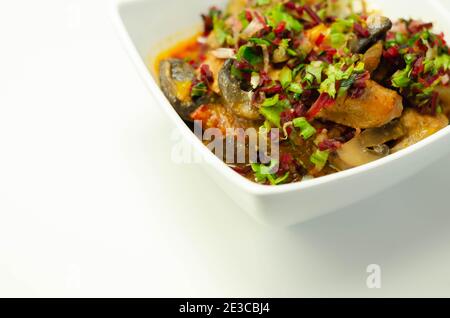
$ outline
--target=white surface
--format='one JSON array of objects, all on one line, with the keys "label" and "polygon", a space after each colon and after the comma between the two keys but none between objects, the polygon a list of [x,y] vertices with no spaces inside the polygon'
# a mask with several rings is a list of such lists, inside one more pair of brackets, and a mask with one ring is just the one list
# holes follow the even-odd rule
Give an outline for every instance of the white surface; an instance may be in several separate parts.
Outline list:
[{"label": "white surface", "polygon": [[[450,157],[438,162],[432,168],[377,196],[334,214],[288,230],[276,230],[260,226],[243,213],[195,166],[177,166],[170,162],[171,145],[169,123],[165,116],[156,108],[116,37],[108,16],[108,2],[103,0],[63,1],[1,0],[0,5],[0,152],[0,296],[450,296],[450,210],[448,206],[448,182],[450,175]],[[366,266],[374,263],[382,266],[382,289],[369,291],[366,286]]]},{"label": "white surface", "polygon": [[[113,14],[113,19],[121,39],[137,70],[155,99],[153,104],[162,109],[170,120],[168,126],[177,130],[180,136],[184,136],[184,142],[191,152],[204,158],[202,165],[216,183],[239,206],[263,224],[284,227],[306,222],[333,212],[375,195],[392,186],[421,171],[439,159],[447,156],[450,151],[450,127],[443,129],[425,140],[402,151],[371,163],[336,174],[303,182],[273,187],[262,186],[244,179],[223,164],[221,160],[212,154],[184,123],[163,94],[158,84],[148,70],[149,59],[149,55],[153,55],[167,45],[167,39],[176,40],[178,30],[189,30],[198,23],[198,14],[214,5],[226,6],[226,0],[191,0],[176,21],[168,21],[166,17],[173,16],[173,6],[185,6],[185,0],[173,0],[169,2],[162,0],[119,0]],[[444,31],[450,31],[450,25],[447,24],[450,14],[444,14],[436,9],[436,0],[429,0],[430,5],[425,11],[420,0],[400,0],[389,4],[378,1],[385,14],[397,12],[407,6],[404,15],[420,18],[432,17]],[[183,32],[178,38],[185,39],[187,32]]]}]

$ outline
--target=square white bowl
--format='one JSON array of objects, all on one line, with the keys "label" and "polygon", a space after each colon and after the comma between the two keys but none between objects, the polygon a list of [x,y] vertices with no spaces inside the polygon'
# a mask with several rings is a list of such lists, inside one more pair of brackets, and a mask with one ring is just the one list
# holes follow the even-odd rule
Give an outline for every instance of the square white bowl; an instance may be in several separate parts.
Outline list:
[{"label": "square white bowl", "polygon": [[[149,70],[148,63],[163,49],[168,48],[179,40],[194,34],[200,24],[200,15],[213,5],[223,6],[227,0],[120,0],[115,3],[113,10],[113,19],[122,40],[139,73],[159,105],[167,114],[173,123],[191,146],[203,157],[206,170],[227,195],[259,221],[263,223],[278,226],[287,226],[306,221],[329,213],[371,196],[419,171],[450,152],[450,126],[423,141],[402,151],[366,165],[332,175],[308,181],[274,187],[260,185],[247,180],[236,173],[210,152],[179,117],[159,88],[155,74]],[[434,22],[437,30],[450,33],[450,15],[444,6],[437,0],[429,0],[425,2],[420,0],[369,0],[369,4],[378,9],[390,18],[411,17]],[[202,180],[192,180],[194,185]]]}]

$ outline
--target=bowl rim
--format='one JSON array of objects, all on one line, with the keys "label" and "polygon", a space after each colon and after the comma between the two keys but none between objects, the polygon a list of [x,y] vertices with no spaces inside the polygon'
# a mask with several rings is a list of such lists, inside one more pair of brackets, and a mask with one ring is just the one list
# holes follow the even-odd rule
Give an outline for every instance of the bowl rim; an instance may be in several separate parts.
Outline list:
[{"label": "bowl rim", "polygon": [[[200,164],[209,164],[223,176],[240,188],[256,196],[264,196],[291,193],[317,187],[327,183],[335,183],[352,177],[356,175],[375,170],[380,167],[409,156],[415,152],[421,150],[442,139],[450,134],[450,125],[419,142],[405,149],[373,162],[347,170],[314,179],[293,183],[275,186],[263,185],[253,182],[240,175],[229,167],[221,160],[214,155],[193,133],[176,112],[162,92],[147,66],[140,55],[129,34],[120,12],[123,7],[130,4],[148,2],[145,0],[113,0],[111,8],[111,16],[120,40],[125,50],[131,59],[137,71],[157,103],[161,106],[180,131],[182,135],[190,144],[202,157],[204,161]],[[429,0],[434,6],[450,19],[450,13],[441,3],[436,0]]]}]

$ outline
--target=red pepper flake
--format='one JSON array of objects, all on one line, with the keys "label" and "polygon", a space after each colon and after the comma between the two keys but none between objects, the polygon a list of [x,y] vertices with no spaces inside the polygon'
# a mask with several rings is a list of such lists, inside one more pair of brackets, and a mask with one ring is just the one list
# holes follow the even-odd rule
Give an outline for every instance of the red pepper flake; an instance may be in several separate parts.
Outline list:
[{"label": "red pepper flake", "polygon": [[325,139],[324,141],[320,142],[318,146],[320,151],[322,151],[329,150],[333,152],[342,147],[341,141],[340,143],[339,141],[332,139]]},{"label": "red pepper flake", "polygon": [[387,59],[394,59],[398,57],[399,57],[400,53],[399,51],[399,47],[397,46],[392,46],[383,52],[383,56]]},{"label": "red pepper flake", "polygon": [[283,88],[282,88],[281,84],[275,84],[275,85],[268,87],[264,87],[260,89],[260,91],[265,93],[269,95],[273,95],[282,93],[283,92]]},{"label": "red pepper flake", "polygon": [[280,167],[283,172],[284,173],[288,171],[290,171],[290,167],[294,164],[294,158],[292,154],[290,153],[282,153],[280,157]]},{"label": "red pepper flake", "polygon": [[298,15],[302,16],[305,10],[304,6],[301,6],[301,5],[297,7],[296,10],[298,14]]},{"label": "red pepper flake", "polygon": [[326,37],[325,36],[322,32],[318,37],[315,42],[316,45],[319,46],[323,43]]},{"label": "red pepper flake", "polygon": [[283,111],[280,115],[280,122],[283,127],[286,123],[290,122],[296,118],[294,111],[295,110],[290,109]]},{"label": "red pepper flake", "polygon": [[278,36],[278,38],[283,36],[283,34],[286,29],[286,23],[285,21],[281,21],[278,25],[274,30],[274,32],[276,36],[277,38]]},{"label": "red pepper flake", "polygon": [[245,12],[245,16],[247,21],[250,22],[253,20],[253,16],[251,12],[249,11],[251,10],[246,10]]},{"label": "red pepper flake", "polygon": [[304,9],[314,22],[317,25],[322,23],[322,21],[315,11],[310,7],[310,6],[306,5],[303,7]]},{"label": "red pepper flake", "polygon": [[337,53],[338,52],[336,49],[332,48],[328,48],[323,51],[324,54],[320,56],[319,55],[319,59],[329,64],[332,64],[334,59],[334,57]]},{"label": "red pepper flake", "polygon": [[435,91],[432,96],[431,103],[431,110],[432,114],[436,114],[437,110],[438,103],[439,93]]},{"label": "red pepper flake", "polygon": [[319,114],[322,109],[329,107],[335,104],[335,100],[332,98],[326,93],[322,93],[316,101],[311,107],[307,113],[307,120],[311,120]]},{"label": "red pepper flake", "polygon": [[265,26],[267,26],[267,24],[265,18],[257,11],[254,12],[254,13],[259,22]]},{"label": "red pepper flake", "polygon": [[302,102],[298,102],[295,106],[294,104],[294,112],[295,118],[302,117],[304,117],[305,116],[307,111],[305,106]]},{"label": "red pepper flake", "polygon": [[395,40],[396,36],[396,33],[391,31],[389,31],[386,36],[386,40],[388,41]]},{"label": "red pepper flake", "polygon": [[291,10],[296,10],[297,7],[296,3],[292,2],[294,1],[290,1],[284,4],[284,5],[286,9]]},{"label": "red pepper flake", "polygon": [[424,57],[419,57],[415,62],[412,71],[412,76],[416,77],[420,75],[424,70]]},{"label": "red pepper flake", "polygon": [[354,30],[360,37],[367,38],[370,36],[370,32],[360,24],[358,23],[354,23]]},{"label": "red pepper flake", "polygon": [[200,68],[201,81],[202,81],[208,86],[212,85],[214,82],[214,78],[213,74],[210,69],[209,65],[205,64],[203,64]]},{"label": "red pepper flake", "polygon": [[408,29],[412,34],[416,34],[424,30],[425,29],[430,29],[433,27],[433,23],[423,23],[419,21],[413,21],[409,24]]},{"label": "red pepper flake", "polygon": [[214,27],[213,26],[213,19],[210,17],[212,16],[202,15],[203,22],[204,26],[203,36],[207,36],[212,32]]},{"label": "red pepper flake", "polygon": [[442,42],[441,43],[437,45],[440,45],[445,46],[447,43],[445,39],[445,36],[443,32],[441,32],[441,33],[437,35],[438,41]]},{"label": "red pepper flake", "polygon": [[415,46],[417,46],[418,50],[424,54],[428,51],[428,46],[423,43],[420,39],[415,42]]}]

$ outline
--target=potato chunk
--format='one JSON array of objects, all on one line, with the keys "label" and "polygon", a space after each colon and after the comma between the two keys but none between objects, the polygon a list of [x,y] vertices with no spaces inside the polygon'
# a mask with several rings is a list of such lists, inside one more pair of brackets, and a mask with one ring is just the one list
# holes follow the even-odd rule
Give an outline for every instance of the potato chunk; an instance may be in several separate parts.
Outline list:
[{"label": "potato chunk", "polygon": [[322,110],[317,117],[347,126],[360,129],[380,127],[401,116],[403,109],[402,98],[394,91],[383,87],[372,80],[368,80],[366,88],[361,96],[357,98],[353,98],[348,96],[338,98],[334,105]]}]

